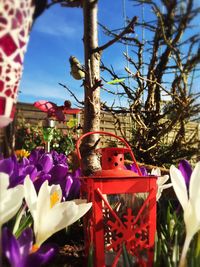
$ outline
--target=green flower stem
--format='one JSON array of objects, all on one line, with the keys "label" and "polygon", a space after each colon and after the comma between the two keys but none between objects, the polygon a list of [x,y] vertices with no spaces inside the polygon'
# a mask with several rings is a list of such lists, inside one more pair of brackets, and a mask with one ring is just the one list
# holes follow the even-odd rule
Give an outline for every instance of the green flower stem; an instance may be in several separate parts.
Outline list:
[{"label": "green flower stem", "polygon": [[0,225],[0,267],[3,267],[2,256],[2,225]]},{"label": "green flower stem", "polygon": [[200,253],[200,232],[199,230],[197,237],[197,243],[195,252],[195,256],[198,257]]},{"label": "green flower stem", "polygon": [[15,234],[19,228],[20,222],[22,218],[22,217],[25,213],[27,206],[28,205],[24,205],[18,213],[16,219],[13,229],[13,233]]},{"label": "green flower stem", "polygon": [[186,235],[186,236],[182,252],[180,261],[179,266],[180,267],[187,267],[187,257],[186,259],[188,249],[191,241],[192,240],[192,236],[190,236]]},{"label": "green flower stem", "polygon": [[32,221],[32,217],[30,214],[26,216],[24,220],[20,225],[16,232],[14,233],[17,239],[19,237],[24,229],[31,226],[33,222]]}]

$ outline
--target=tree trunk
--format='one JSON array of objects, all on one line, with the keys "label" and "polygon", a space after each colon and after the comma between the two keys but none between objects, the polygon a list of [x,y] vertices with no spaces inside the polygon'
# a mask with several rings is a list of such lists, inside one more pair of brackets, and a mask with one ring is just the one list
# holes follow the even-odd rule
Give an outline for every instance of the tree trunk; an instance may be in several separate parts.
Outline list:
[{"label": "tree trunk", "polygon": [[[85,66],[85,79],[84,84],[85,96],[84,103],[85,101],[84,114],[84,127],[83,129],[84,133],[92,131],[98,131],[100,127],[100,88],[98,85],[98,81],[100,81],[100,55],[98,52],[94,52],[94,49],[98,47],[97,11],[98,11],[98,0],[83,0],[84,24],[84,44]],[[100,168],[100,163],[94,151],[95,145],[99,137],[95,134],[96,135],[91,135],[84,140],[81,147],[81,151],[83,162],[83,171],[85,175],[89,175]]]}]

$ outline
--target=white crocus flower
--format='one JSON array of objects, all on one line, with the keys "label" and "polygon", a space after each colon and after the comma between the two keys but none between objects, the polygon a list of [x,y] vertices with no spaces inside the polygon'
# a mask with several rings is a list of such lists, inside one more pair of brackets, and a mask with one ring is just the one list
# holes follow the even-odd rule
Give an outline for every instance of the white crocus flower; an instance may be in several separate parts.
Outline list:
[{"label": "white crocus flower", "polygon": [[171,180],[173,185],[174,190],[179,201],[183,209],[184,213],[184,220],[186,228],[186,236],[184,245],[179,266],[180,267],[182,267],[186,265],[186,255],[191,241],[193,237],[200,229],[200,214],[199,210],[200,204],[200,162],[198,162],[195,167],[193,171],[190,179],[189,188],[189,196],[184,178],[182,175],[181,171],[174,166],[171,166],[170,169]]},{"label": "white crocus flower", "polygon": [[0,228],[1,230],[1,226],[12,218],[17,212],[22,204],[22,201],[24,196],[23,185],[17,185],[16,187],[8,189],[9,183],[9,175],[5,173],[1,172],[0,173]]},{"label": "white crocus flower", "polygon": [[36,246],[40,247],[39,246],[52,235],[62,229],[72,224],[85,214],[91,207],[92,203],[86,203],[86,200],[81,200],[81,199],[63,202],[61,202],[61,198],[62,194],[61,190],[60,185],[55,185],[49,186],[47,181],[44,182],[41,187],[38,194],[36,193],[35,188],[32,182],[29,177],[26,177],[24,182],[25,198],[27,205],[30,210],[34,223],[34,231],[36,238]]},{"label": "white crocus flower", "polygon": [[172,186],[172,183],[170,183],[166,184],[167,180],[168,182],[169,176],[170,175],[167,175],[161,176],[161,172],[159,168],[154,168],[153,170],[152,168],[151,175],[154,175],[158,177],[157,180],[157,189],[156,200],[158,201],[160,198],[163,190],[168,188]]}]

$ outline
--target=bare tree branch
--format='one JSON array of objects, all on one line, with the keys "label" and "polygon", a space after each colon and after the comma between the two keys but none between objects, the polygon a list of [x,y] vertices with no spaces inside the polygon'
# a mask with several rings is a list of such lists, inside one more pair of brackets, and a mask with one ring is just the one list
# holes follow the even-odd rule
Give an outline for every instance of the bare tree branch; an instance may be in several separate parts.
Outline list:
[{"label": "bare tree branch", "polygon": [[65,85],[61,83],[57,83],[60,85],[66,89],[67,89],[67,90],[70,94],[79,104],[84,105],[84,102],[79,100],[73,92]]},{"label": "bare tree branch", "polygon": [[109,47],[122,38],[125,34],[129,33],[133,33],[134,31],[134,26],[137,20],[137,17],[135,16],[120,34],[116,35],[116,37],[105,44],[94,49],[93,52],[100,52],[104,50]]}]

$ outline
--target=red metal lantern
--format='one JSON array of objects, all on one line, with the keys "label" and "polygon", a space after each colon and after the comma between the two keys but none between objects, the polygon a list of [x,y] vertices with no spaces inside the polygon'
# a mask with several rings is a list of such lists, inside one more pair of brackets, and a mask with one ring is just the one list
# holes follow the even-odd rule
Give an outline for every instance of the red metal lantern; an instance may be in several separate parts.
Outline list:
[{"label": "red metal lantern", "polygon": [[30,29],[32,22],[34,10],[35,10],[34,1],[30,0],[2,0],[0,6],[0,72],[0,127],[7,126],[13,119],[15,110],[15,106],[19,84],[21,78],[22,70],[22,66],[24,55],[27,45],[29,34]]},{"label": "red metal lantern", "polygon": [[[156,194],[157,188],[155,176],[142,176],[141,172],[137,164],[133,153],[127,142],[123,139],[111,133],[97,131],[99,132],[89,132],[80,137],[77,143],[77,152],[81,164],[81,155],[79,149],[82,139],[91,134],[98,134],[111,136],[117,138],[126,147],[108,147],[97,150],[101,155],[102,170],[95,173],[91,176],[81,177],[81,196],[93,204],[91,212],[86,215],[84,219],[85,240],[86,246],[86,253],[89,254],[90,249],[93,249],[93,262],[95,267],[105,267],[126,266],[124,260],[124,255],[128,255],[129,259],[138,266],[150,267],[153,266],[154,246],[154,242],[156,227]],[[130,154],[138,172],[136,173],[125,168],[124,164],[124,156],[126,153]]]}]

